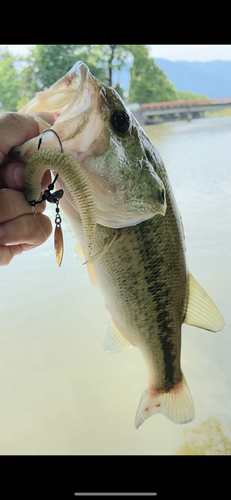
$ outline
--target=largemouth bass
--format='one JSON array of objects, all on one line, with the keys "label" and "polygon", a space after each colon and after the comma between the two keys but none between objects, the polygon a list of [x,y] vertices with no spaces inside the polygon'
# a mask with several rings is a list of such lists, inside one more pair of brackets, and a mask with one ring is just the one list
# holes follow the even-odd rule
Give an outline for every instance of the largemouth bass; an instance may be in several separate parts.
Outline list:
[{"label": "largemouth bass", "polygon": [[[118,95],[115,90],[96,80],[90,73],[85,64],[78,62],[69,72],[49,89],[40,93],[20,111],[27,114],[49,110],[57,118],[52,128],[57,132],[62,142],[64,152],[71,155],[87,177],[93,190],[95,203],[95,217],[94,240],[92,244],[92,253],[101,257],[87,264],[92,283],[99,286],[111,316],[111,323],[107,331],[103,344],[105,350],[116,353],[133,346],[138,348],[146,361],[148,376],[148,386],[142,395],[135,419],[136,429],[151,415],[161,413],[176,423],[186,423],[194,419],[194,403],[180,365],[182,324],[186,323],[215,332],[223,328],[224,320],[213,301],[189,272],[186,264],[183,226],[163,161],[152,142]],[[61,204],[68,217],[84,253],[88,256],[86,239],[82,221],[75,200],[70,192],[72,176],[66,172],[64,181],[58,185],[65,190]],[[27,162],[37,149],[38,138],[34,138],[23,145],[14,149],[13,154]],[[41,149],[60,148],[54,134],[48,132],[44,135]],[[62,171],[59,167],[59,174],[62,181]]]}]

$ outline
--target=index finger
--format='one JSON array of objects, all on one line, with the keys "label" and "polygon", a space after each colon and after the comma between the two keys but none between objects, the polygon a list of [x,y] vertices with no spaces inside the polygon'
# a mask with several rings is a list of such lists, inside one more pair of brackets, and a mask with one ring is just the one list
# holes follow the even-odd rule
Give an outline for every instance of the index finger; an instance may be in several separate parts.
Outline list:
[{"label": "index finger", "polygon": [[[0,204],[1,208],[0,215],[0,223],[6,222],[17,218],[21,216],[26,214],[31,215],[32,213],[32,208],[25,198],[23,193],[12,189],[0,189]],[[45,209],[46,205],[44,201],[43,203],[36,205],[36,213],[42,213]]]}]

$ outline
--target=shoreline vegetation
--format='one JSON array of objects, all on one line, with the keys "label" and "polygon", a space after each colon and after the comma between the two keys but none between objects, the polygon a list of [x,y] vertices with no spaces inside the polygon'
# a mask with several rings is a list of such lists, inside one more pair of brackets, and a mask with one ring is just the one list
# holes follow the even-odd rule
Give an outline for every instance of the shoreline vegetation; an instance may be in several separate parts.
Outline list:
[{"label": "shoreline vegetation", "polygon": [[205,118],[206,117],[211,118],[223,117],[227,117],[231,116],[231,107],[227,107],[227,108],[214,111],[210,111],[206,112]]}]

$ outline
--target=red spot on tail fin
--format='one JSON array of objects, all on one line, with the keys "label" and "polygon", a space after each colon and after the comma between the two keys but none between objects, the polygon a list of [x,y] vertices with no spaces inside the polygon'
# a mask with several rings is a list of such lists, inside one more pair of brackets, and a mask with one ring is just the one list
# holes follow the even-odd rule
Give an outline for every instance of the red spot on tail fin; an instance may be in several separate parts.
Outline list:
[{"label": "red spot on tail fin", "polygon": [[160,407],[160,403],[155,405],[157,406],[155,407]]}]

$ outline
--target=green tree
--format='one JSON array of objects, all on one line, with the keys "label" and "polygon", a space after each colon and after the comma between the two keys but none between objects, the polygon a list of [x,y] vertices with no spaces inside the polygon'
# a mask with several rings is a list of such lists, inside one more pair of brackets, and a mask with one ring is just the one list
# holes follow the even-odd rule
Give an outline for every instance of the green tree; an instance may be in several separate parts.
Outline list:
[{"label": "green tree", "polygon": [[[22,91],[18,105],[18,109],[31,99],[36,93],[49,87],[69,70],[77,60],[81,60],[86,63],[94,76],[107,84],[112,85],[112,75],[114,70],[119,72],[129,58],[133,58],[133,66],[131,70],[129,102],[147,102],[167,100],[175,100],[176,96],[173,85],[169,82],[161,69],[155,64],[153,59],[149,57],[148,47],[144,45],[35,45],[31,50],[24,62],[25,65],[20,74]],[[121,97],[123,94],[123,90],[117,81],[117,88]]]},{"label": "green tree", "polygon": [[178,90],[176,90],[177,101],[178,100],[183,100],[200,99],[205,99],[209,98],[205,95],[201,94],[196,94],[190,91]]},{"label": "green tree", "polygon": [[92,50],[92,46],[80,45],[37,45],[32,48],[29,54],[25,59],[26,67],[22,70],[21,75],[23,92],[20,103],[20,107],[26,102],[34,96],[36,92],[43,90],[49,87],[71,69],[71,68],[77,60],[81,60],[87,64],[90,70],[96,78],[103,79],[106,77],[105,70],[101,67],[97,67],[97,61]]},{"label": "green tree", "polygon": [[106,80],[104,80],[108,85],[112,86],[112,78],[113,70],[120,71],[127,59],[130,53],[129,45],[96,45],[91,47],[92,54],[96,57],[98,63],[100,63],[106,72]]},{"label": "green tree", "polygon": [[123,100],[124,97],[124,94],[122,86],[118,83],[114,86],[114,87],[116,91],[120,96]]},{"label": "green tree", "polygon": [[[35,45],[31,50],[25,61],[25,66],[21,72],[20,76],[22,81],[22,87],[23,91],[21,97],[18,107],[20,108],[38,92],[49,87],[69,70],[77,60],[81,60],[87,64],[91,72],[95,77],[112,86],[112,73],[114,69],[121,70],[130,52],[126,45]],[[118,87],[121,96],[124,89]]]},{"label": "green tree", "polygon": [[144,45],[133,45],[129,46],[134,58],[133,61],[133,65],[130,71],[130,79],[129,100],[130,104],[135,102],[140,103],[158,102],[165,101],[176,100],[176,93],[173,85],[167,78],[164,72],[155,63],[153,58],[149,57],[148,48]]},{"label": "green tree", "polygon": [[1,50],[0,55],[0,109],[7,111],[14,111],[17,109],[17,105],[20,95],[20,80],[19,75],[15,66],[16,59],[13,56],[8,50]]}]

